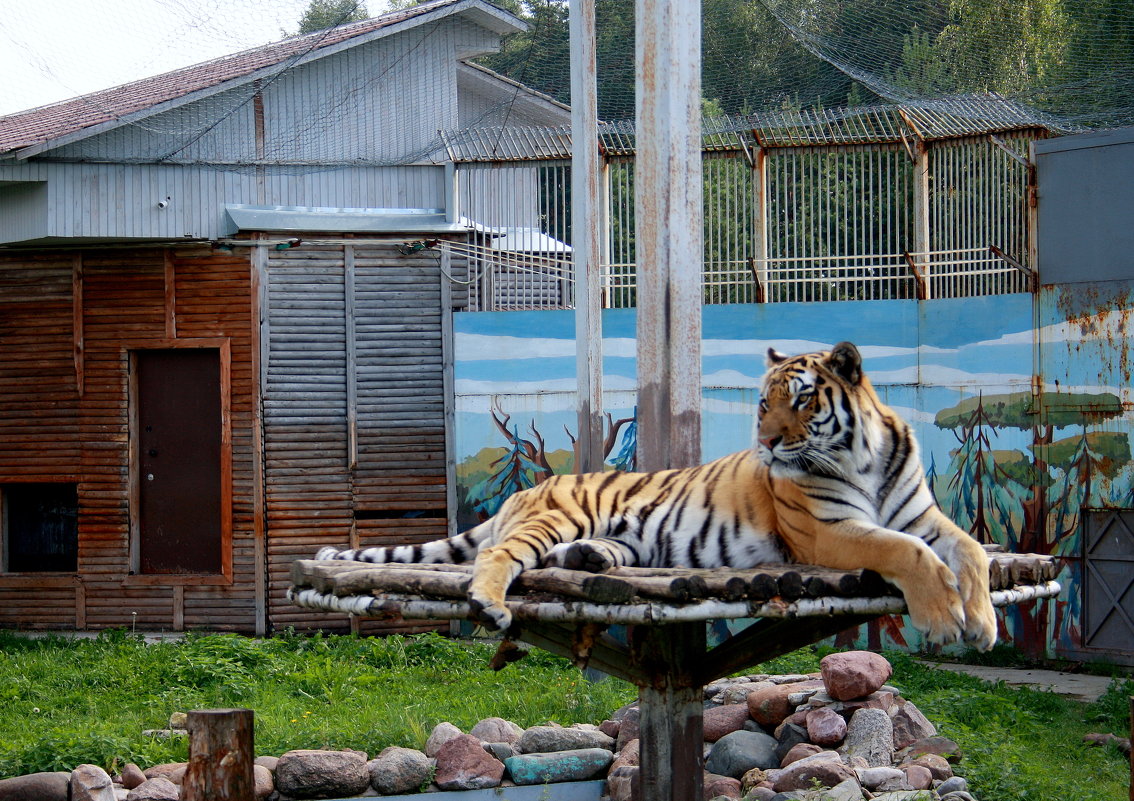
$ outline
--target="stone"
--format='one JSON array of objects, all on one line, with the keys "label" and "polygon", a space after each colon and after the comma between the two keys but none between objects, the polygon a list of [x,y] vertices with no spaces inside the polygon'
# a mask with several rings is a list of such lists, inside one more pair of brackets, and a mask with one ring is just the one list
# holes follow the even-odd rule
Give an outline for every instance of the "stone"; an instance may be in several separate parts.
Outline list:
[{"label": "stone", "polygon": [[829,695],[836,700],[847,701],[867,696],[881,688],[892,674],[892,666],[883,656],[867,651],[852,651],[840,653],[830,654],[820,661],[820,671],[824,687]]},{"label": "stone", "polygon": [[617,738],[622,722],[608,719],[603,721],[599,726],[599,730],[611,737]]},{"label": "stone", "polygon": [[703,798],[708,799],[717,799],[721,798],[732,799],[741,799],[741,782],[736,778],[709,773],[705,773],[703,779]]},{"label": "stone", "polygon": [[933,736],[920,739],[901,750],[900,756],[904,759],[912,761],[921,755],[932,754],[942,756],[954,765],[960,761],[962,756],[960,748],[953,740],[940,736]]},{"label": "stone", "polygon": [[776,795],[775,791],[770,788],[764,787],[754,788],[745,795],[745,801],[771,801]]},{"label": "stone", "polygon": [[776,754],[776,740],[767,734],[743,731],[737,731],[724,736],[714,744],[705,765],[709,772],[738,779],[753,768],[769,769],[779,766],[779,760]]},{"label": "stone", "polygon": [[512,743],[502,742],[497,743],[487,742],[482,742],[482,745],[486,751],[494,757],[502,762],[514,756],[518,753]]},{"label": "stone", "polygon": [[640,740],[636,739],[626,744],[617,754],[614,761],[609,769],[613,772],[623,765],[630,766],[638,766],[640,763]]},{"label": "stone", "polygon": [[810,789],[817,783],[824,787],[834,787],[848,779],[855,778],[852,770],[843,763],[839,755],[833,751],[824,751],[795,762],[776,772],[772,778],[774,791],[781,792]]},{"label": "stone", "polygon": [[435,726],[426,742],[424,751],[428,757],[434,758],[442,746],[447,742],[463,733],[459,728],[452,724],[447,722],[442,722]]},{"label": "stone", "polygon": [[913,703],[907,701],[899,707],[891,717],[894,731],[894,744],[896,749],[903,749],[919,740],[932,737],[937,734],[936,728]]},{"label": "stone", "polygon": [[934,780],[941,781],[947,780],[953,776],[953,770],[947,759],[937,754],[923,754],[912,760],[903,764],[911,764],[920,765],[930,770]]},{"label": "stone", "polygon": [[865,797],[860,786],[856,780],[850,778],[822,792],[823,801],[865,801]]},{"label": "stone", "polygon": [[90,764],[83,764],[77,766],[70,774],[71,801],[116,801],[111,777],[102,767]]},{"label": "stone", "polygon": [[932,792],[924,790],[904,790],[902,791],[892,791],[875,794],[874,801],[936,801]]},{"label": "stone", "polygon": [[808,742],[808,735],[806,729],[798,725],[792,724],[788,724],[777,730],[776,741],[777,739],[776,755],[777,759],[781,761],[792,748],[799,744]]},{"label": "stone", "polygon": [[879,690],[864,697],[847,701],[835,701],[832,707],[847,719],[856,711],[861,708],[874,708],[889,711],[894,704],[894,695],[887,691]]},{"label": "stone", "polygon": [[732,684],[720,692],[716,697],[717,702],[726,705],[741,703],[747,703],[747,698],[751,692],[773,686],[770,682],[764,681],[758,681],[754,682],[743,682]]},{"label": "stone", "polygon": [[68,801],[71,773],[63,771],[57,772],[39,772],[0,780],[0,798],[4,801]]},{"label": "stone", "polygon": [[845,739],[847,728],[847,723],[841,715],[829,708],[824,707],[811,711],[806,718],[806,728],[810,742],[822,746],[836,746]]},{"label": "stone", "polygon": [[126,801],[178,801],[179,795],[179,787],[163,775],[148,779],[139,786],[128,792]]},{"label": "stone", "polygon": [[163,763],[152,766],[144,771],[144,775],[147,779],[158,778],[158,777],[165,778],[179,786],[182,782],[187,768],[187,763]]},{"label": "stone", "polygon": [[715,742],[727,734],[743,729],[745,723],[751,720],[746,704],[731,704],[705,710],[703,714],[703,739],[708,742]]},{"label": "stone", "polygon": [[610,801],[639,801],[640,791],[639,767],[626,765],[610,772],[606,779],[606,791]]},{"label": "stone", "polygon": [[170,714],[169,723],[169,729],[179,729],[183,730],[187,729],[187,713],[183,712],[174,712]]},{"label": "stone", "polygon": [[906,777],[904,771],[888,766],[882,767],[872,767],[855,771],[857,779],[862,786],[871,791],[880,791],[909,789],[905,787]]},{"label": "stone", "polygon": [[606,770],[613,760],[613,752],[604,748],[586,748],[545,753],[532,753],[517,755],[503,762],[513,781],[518,785],[540,784],[550,782],[560,782],[579,781],[594,778]]},{"label": "stone", "polygon": [[447,741],[439,750],[436,757],[437,767],[434,782],[443,790],[464,790],[481,789],[499,786],[504,773],[505,765],[485,751],[477,738],[465,734],[461,734]]},{"label": "stone", "polygon": [[271,755],[263,755],[255,758],[253,764],[261,766],[274,773],[279,761],[279,757]]},{"label": "stone", "polygon": [[620,726],[617,737],[615,750],[620,751],[624,748],[625,744],[640,737],[640,712],[637,706],[628,707],[619,719]]},{"label": "stone", "polygon": [[894,762],[893,731],[888,713],[880,709],[864,708],[855,712],[848,725],[846,738],[841,750],[849,756],[862,757],[872,767],[889,766]]},{"label": "stone", "polygon": [[959,792],[968,792],[968,787],[967,780],[962,777],[954,776],[941,782],[936,789],[939,796],[944,796],[950,793]]},{"label": "stone", "polygon": [[824,749],[817,745],[811,743],[803,742],[795,745],[783,756],[780,763],[780,767],[785,767],[792,763],[821,752]]},{"label": "stone", "polygon": [[918,765],[909,765],[902,768],[908,788],[916,790],[931,789],[933,780],[932,774],[928,768]]},{"label": "stone", "polygon": [[522,753],[545,753],[557,751],[593,748],[603,748],[609,751],[615,750],[616,741],[600,731],[594,730],[571,729],[552,726],[536,726],[526,730],[518,742],[518,750]]},{"label": "stone", "polygon": [[954,791],[939,797],[941,801],[976,801],[972,795],[965,791]]},{"label": "stone", "polygon": [[134,789],[146,780],[146,776],[136,763],[126,763],[123,767],[120,776],[121,783],[124,788],[128,790]]},{"label": "stone", "polygon": [[384,749],[366,764],[369,777],[369,784],[375,790],[384,795],[406,794],[415,791],[429,783],[433,767],[430,759],[423,752],[413,749],[393,746]]},{"label": "stone", "polygon": [[497,717],[491,717],[480,721],[470,730],[469,734],[485,742],[500,743],[498,742],[515,743],[520,739],[524,731],[522,727],[510,721]]},{"label": "stone", "polygon": [[362,793],[370,785],[370,775],[367,765],[366,755],[355,751],[341,751],[296,749],[283,754],[278,761],[274,776],[276,788],[283,795],[299,799],[348,797]]},{"label": "stone", "polygon": [[806,689],[818,689],[822,687],[821,681],[806,680],[785,684],[776,684],[748,693],[747,702],[750,716],[762,725],[771,728],[778,726],[794,709],[788,701],[789,696]]},{"label": "stone", "polygon": [[747,792],[759,785],[767,780],[767,772],[759,768],[753,768],[745,773],[741,778],[741,788],[743,792]]},{"label": "stone", "polygon": [[255,799],[265,799],[275,791],[273,773],[268,768],[262,765],[253,764],[253,791]]}]

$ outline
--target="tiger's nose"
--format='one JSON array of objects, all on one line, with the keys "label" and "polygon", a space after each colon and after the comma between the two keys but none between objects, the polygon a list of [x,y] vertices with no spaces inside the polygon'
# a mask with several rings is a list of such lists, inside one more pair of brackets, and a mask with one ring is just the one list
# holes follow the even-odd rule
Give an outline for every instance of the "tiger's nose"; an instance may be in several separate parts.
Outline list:
[{"label": "tiger's nose", "polygon": [[774,436],[760,437],[757,439],[764,447],[770,451],[774,449],[783,439],[783,437],[779,435]]}]

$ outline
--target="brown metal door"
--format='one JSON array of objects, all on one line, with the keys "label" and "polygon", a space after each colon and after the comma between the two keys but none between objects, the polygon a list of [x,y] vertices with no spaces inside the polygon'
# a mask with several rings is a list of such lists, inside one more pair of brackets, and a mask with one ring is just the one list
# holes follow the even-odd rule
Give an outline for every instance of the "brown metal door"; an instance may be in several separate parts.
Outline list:
[{"label": "brown metal door", "polygon": [[213,574],[221,572],[221,399],[219,351],[212,349],[137,350],[137,450],[139,514],[139,567],[142,574]]}]

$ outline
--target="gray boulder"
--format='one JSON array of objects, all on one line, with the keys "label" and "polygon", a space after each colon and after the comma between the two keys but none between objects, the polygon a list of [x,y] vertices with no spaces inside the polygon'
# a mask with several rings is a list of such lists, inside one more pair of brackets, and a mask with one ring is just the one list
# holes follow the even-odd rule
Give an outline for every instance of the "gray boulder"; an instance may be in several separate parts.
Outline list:
[{"label": "gray boulder", "polygon": [[522,753],[540,753],[591,748],[601,748],[611,751],[615,748],[615,740],[601,731],[593,730],[572,729],[550,726],[536,726],[525,731],[518,743],[518,750]]},{"label": "gray boulder", "polygon": [[365,754],[353,751],[295,750],[282,754],[275,770],[275,788],[283,795],[296,799],[339,798],[357,795],[366,790],[370,783],[370,775]]},{"label": "gray boulder", "polygon": [[67,801],[71,773],[61,771],[36,773],[0,780],[0,801]]},{"label": "gray boulder", "polygon": [[776,739],[767,734],[742,730],[733,732],[724,736],[714,744],[704,768],[712,773],[739,779],[747,772],[754,768],[768,769],[778,767],[779,759],[776,755],[777,744]]},{"label": "gray boulder", "polygon": [[422,751],[395,746],[386,748],[367,764],[371,788],[384,795],[393,795],[414,792],[430,781],[433,766],[431,761]]},{"label": "gray boulder", "polygon": [[70,780],[71,796],[71,801],[116,801],[112,780],[108,773],[100,766],[89,764],[78,765],[72,772]]}]

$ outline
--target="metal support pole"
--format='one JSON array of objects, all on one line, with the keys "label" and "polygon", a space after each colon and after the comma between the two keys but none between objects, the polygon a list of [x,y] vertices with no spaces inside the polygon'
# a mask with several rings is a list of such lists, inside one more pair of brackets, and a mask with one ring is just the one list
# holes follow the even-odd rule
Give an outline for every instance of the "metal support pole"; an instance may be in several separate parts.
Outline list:
[{"label": "metal support pole", "polygon": [[637,320],[639,407],[638,466],[642,471],[694,465],[701,461],[701,297],[703,254],[700,76],[701,49],[700,4],[671,0],[636,0],[637,132],[635,189],[638,299]]},{"label": "metal support pole", "polygon": [[572,132],[571,223],[575,294],[576,351],[578,392],[578,428],[576,473],[602,471],[604,462],[603,441],[601,279],[602,162],[598,147],[597,114],[595,2],[591,0],[570,0],[571,106]]}]

